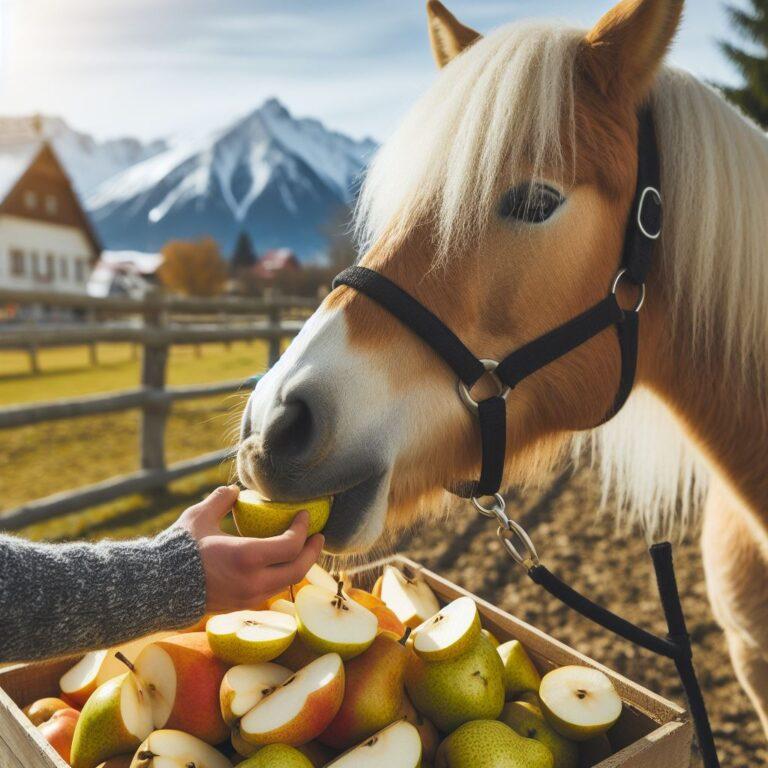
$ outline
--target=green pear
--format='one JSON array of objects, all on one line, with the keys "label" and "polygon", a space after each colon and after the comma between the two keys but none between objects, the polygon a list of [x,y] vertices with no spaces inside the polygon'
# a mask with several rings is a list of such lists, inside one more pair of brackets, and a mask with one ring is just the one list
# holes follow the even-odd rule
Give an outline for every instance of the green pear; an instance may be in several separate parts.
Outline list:
[{"label": "green pear", "polygon": [[481,633],[485,636],[490,640],[494,647],[498,648],[500,643],[496,636],[486,628],[481,629]]},{"label": "green pear", "polygon": [[541,681],[541,676],[519,640],[511,640],[498,646],[497,651],[502,660],[504,667],[504,676],[505,692],[507,700],[517,699],[518,694],[527,691],[538,692]]},{"label": "green pear", "polygon": [[129,672],[111,679],[96,689],[84,706],[75,729],[71,751],[71,764],[73,768],[93,768],[109,758],[135,751],[153,729],[152,710],[149,698],[139,684],[135,675]]},{"label": "green pear", "polygon": [[304,754],[294,747],[281,744],[272,744],[263,747],[254,755],[239,763],[237,768],[279,768],[314,768],[313,764]]},{"label": "green pear", "polygon": [[469,720],[498,718],[504,704],[503,666],[500,657],[487,637],[479,634],[474,644],[459,656],[444,661],[428,662],[414,654],[409,655],[406,673],[406,688],[409,696],[417,710],[430,719],[440,731],[450,732]]},{"label": "green pear", "polygon": [[539,741],[551,751],[554,761],[553,768],[578,768],[579,756],[579,749],[577,745],[561,736],[547,723],[540,709],[530,703],[522,701],[506,703],[499,720],[509,726],[521,736]]},{"label": "green pear", "polygon": [[579,768],[591,768],[605,760],[613,754],[613,748],[607,736],[604,734],[579,744],[579,760],[578,764]]},{"label": "green pear", "polygon": [[250,490],[241,490],[233,510],[234,521],[240,535],[258,538],[267,538],[282,534],[289,528],[297,514],[303,509],[309,513],[308,537],[319,532],[325,527],[329,517],[332,498],[328,497],[299,502],[276,502],[263,499],[257,492]]},{"label": "green pear", "polygon": [[345,687],[344,698],[340,709],[327,729],[318,737],[318,741],[335,749],[344,750],[358,743],[394,722],[401,716],[404,694],[404,679],[407,662],[411,651],[405,647],[406,634],[400,641],[387,631],[377,636],[372,645],[363,653],[347,662],[345,666]]},{"label": "green pear", "polygon": [[513,729],[501,722],[490,720],[475,720],[462,725],[447,737],[441,744],[437,752],[435,768],[554,768],[553,756],[541,742],[518,735]]}]

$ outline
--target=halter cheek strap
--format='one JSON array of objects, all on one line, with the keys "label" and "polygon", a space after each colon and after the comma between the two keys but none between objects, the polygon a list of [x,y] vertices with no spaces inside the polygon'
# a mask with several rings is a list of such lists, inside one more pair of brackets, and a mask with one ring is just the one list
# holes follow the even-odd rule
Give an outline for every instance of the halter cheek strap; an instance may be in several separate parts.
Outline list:
[{"label": "halter cheek strap", "polygon": [[[650,267],[654,243],[661,233],[661,207],[659,158],[652,117],[649,109],[639,114],[637,186],[627,225],[620,267],[606,298],[576,317],[519,348],[500,361],[477,358],[437,316],[396,284],[376,271],[360,266],[349,267],[335,278],[333,288],[346,284],[374,300],[432,348],[457,376],[461,398],[467,407],[478,415],[481,439],[481,472],[479,480],[459,483],[451,489],[459,495],[475,498],[496,493],[501,488],[506,446],[506,399],[509,391],[530,375],[570,352],[612,326],[616,328],[621,354],[621,378],[614,402],[603,421],[608,420],[620,410],[631,392],[634,382],[638,347],[639,313],[645,297],[645,280]],[[478,402],[471,397],[470,390],[487,371],[496,378],[498,394]],[[622,279],[639,287],[639,298],[633,309],[625,310],[618,304],[616,294]]]}]

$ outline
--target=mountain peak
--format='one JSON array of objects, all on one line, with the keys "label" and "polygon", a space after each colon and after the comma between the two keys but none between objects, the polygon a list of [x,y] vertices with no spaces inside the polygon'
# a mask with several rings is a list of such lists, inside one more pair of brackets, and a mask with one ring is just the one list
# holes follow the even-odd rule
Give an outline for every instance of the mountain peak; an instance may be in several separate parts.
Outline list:
[{"label": "mountain peak", "polygon": [[256,111],[256,113],[263,114],[278,118],[290,118],[292,117],[289,111],[277,97],[269,97]]}]

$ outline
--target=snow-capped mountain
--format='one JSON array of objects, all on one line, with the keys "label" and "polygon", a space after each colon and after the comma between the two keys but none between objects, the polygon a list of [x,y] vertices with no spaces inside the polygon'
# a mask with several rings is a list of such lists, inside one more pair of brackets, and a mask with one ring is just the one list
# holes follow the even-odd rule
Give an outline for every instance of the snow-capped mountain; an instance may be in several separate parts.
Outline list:
[{"label": "snow-capped mountain", "polygon": [[280,102],[272,98],[250,114],[201,140],[174,143],[165,151],[142,161],[101,184],[85,201],[104,244],[113,249],[157,250],[171,238],[214,237],[225,255],[229,255],[240,232],[246,230],[258,250],[286,246],[294,249],[302,260],[311,260],[325,251],[329,223],[336,212],[353,203],[357,183],[377,145],[371,140],[357,141],[326,128],[318,120],[294,118]]},{"label": "snow-capped mountain", "polygon": [[120,138],[100,141],[88,134],[75,130],[59,117],[48,116],[0,118],[0,139],[7,138],[17,142],[49,140],[82,198],[91,194],[98,185],[135,164],[166,150],[168,145],[163,139],[145,143],[133,138]]}]

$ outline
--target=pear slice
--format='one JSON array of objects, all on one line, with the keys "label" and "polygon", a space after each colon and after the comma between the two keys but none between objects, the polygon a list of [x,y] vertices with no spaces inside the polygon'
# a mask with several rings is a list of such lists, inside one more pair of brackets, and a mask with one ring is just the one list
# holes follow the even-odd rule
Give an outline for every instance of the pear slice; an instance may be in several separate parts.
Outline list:
[{"label": "pear slice", "polygon": [[440,661],[456,657],[472,646],[481,632],[481,625],[476,603],[469,597],[460,597],[441,609],[438,613],[421,624],[413,632],[413,650],[426,661]]},{"label": "pear slice", "polygon": [[126,673],[103,683],[88,699],[78,719],[73,738],[71,753],[71,765],[75,768],[93,768],[105,760],[135,750],[153,729],[151,706],[147,694],[133,674]]},{"label": "pear slice", "polygon": [[284,598],[280,598],[271,603],[270,610],[285,614],[294,617],[296,614],[294,602]]},{"label": "pear slice", "polygon": [[61,677],[59,685],[64,699],[67,703],[79,709],[83,707],[90,695],[95,691],[99,684],[98,680],[100,671],[108,653],[107,649],[87,652],[82,659],[78,662]]},{"label": "pear slice", "polygon": [[139,747],[131,764],[131,768],[191,768],[231,768],[231,763],[223,754],[202,740],[181,731],[170,730],[158,730],[151,733]]},{"label": "pear slice", "polygon": [[403,574],[397,568],[387,565],[384,570],[381,579],[379,596],[396,615],[402,623],[414,629],[429,618],[433,616],[440,610],[440,606],[434,593],[429,586],[420,576],[409,569]]},{"label": "pear slice", "polygon": [[305,509],[309,514],[308,536],[310,536],[321,531],[325,526],[329,517],[332,498],[328,497],[298,502],[279,502],[263,499],[260,494],[252,490],[241,490],[233,510],[234,521],[240,535],[259,538],[266,538],[280,535],[289,528],[298,512]]},{"label": "pear slice", "polygon": [[622,712],[622,702],[609,677],[599,670],[581,666],[565,666],[553,670],[544,676],[539,691],[542,711],[550,725],[565,738],[577,741],[586,741],[606,732],[615,724]]},{"label": "pear slice", "polygon": [[340,585],[335,593],[311,584],[302,589],[297,596],[295,604],[298,624],[298,634],[306,646],[317,653],[338,653],[345,661],[365,651],[374,641],[378,628],[378,619],[373,613],[344,594]]},{"label": "pear slice", "polygon": [[[311,585],[324,588],[331,591],[336,591],[338,587],[338,582],[330,573],[317,564],[313,564],[303,579]],[[300,591],[300,588],[296,593],[297,595]]]},{"label": "pear slice", "polygon": [[344,666],[339,654],[326,654],[289,677],[280,685],[262,698],[260,702],[243,716],[240,722],[240,734],[246,741],[259,745],[277,743],[298,746],[315,738],[326,729],[337,713],[343,701],[345,682]]},{"label": "pear slice", "polygon": [[415,727],[405,720],[400,720],[375,734],[343,754],[335,760],[328,764],[327,768],[417,768],[421,765],[422,745],[420,736]]},{"label": "pear slice", "polygon": [[265,697],[292,675],[292,671],[277,664],[266,662],[258,664],[234,666],[227,671],[222,681],[220,693],[221,710],[226,723],[231,726],[235,725],[244,714],[254,707]]},{"label": "pear slice", "polygon": [[296,634],[297,628],[296,620],[292,616],[276,611],[254,611],[244,610],[235,612],[213,616],[206,624],[206,632],[211,649],[217,657],[232,664],[249,664],[270,661],[280,655],[291,643]]},{"label": "pear slice", "polygon": [[504,676],[505,692],[507,700],[518,699],[520,694],[524,692],[538,692],[541,681],[541,676],[519,640],[510,640],[498,646],[497,650],[504,665]]}]

